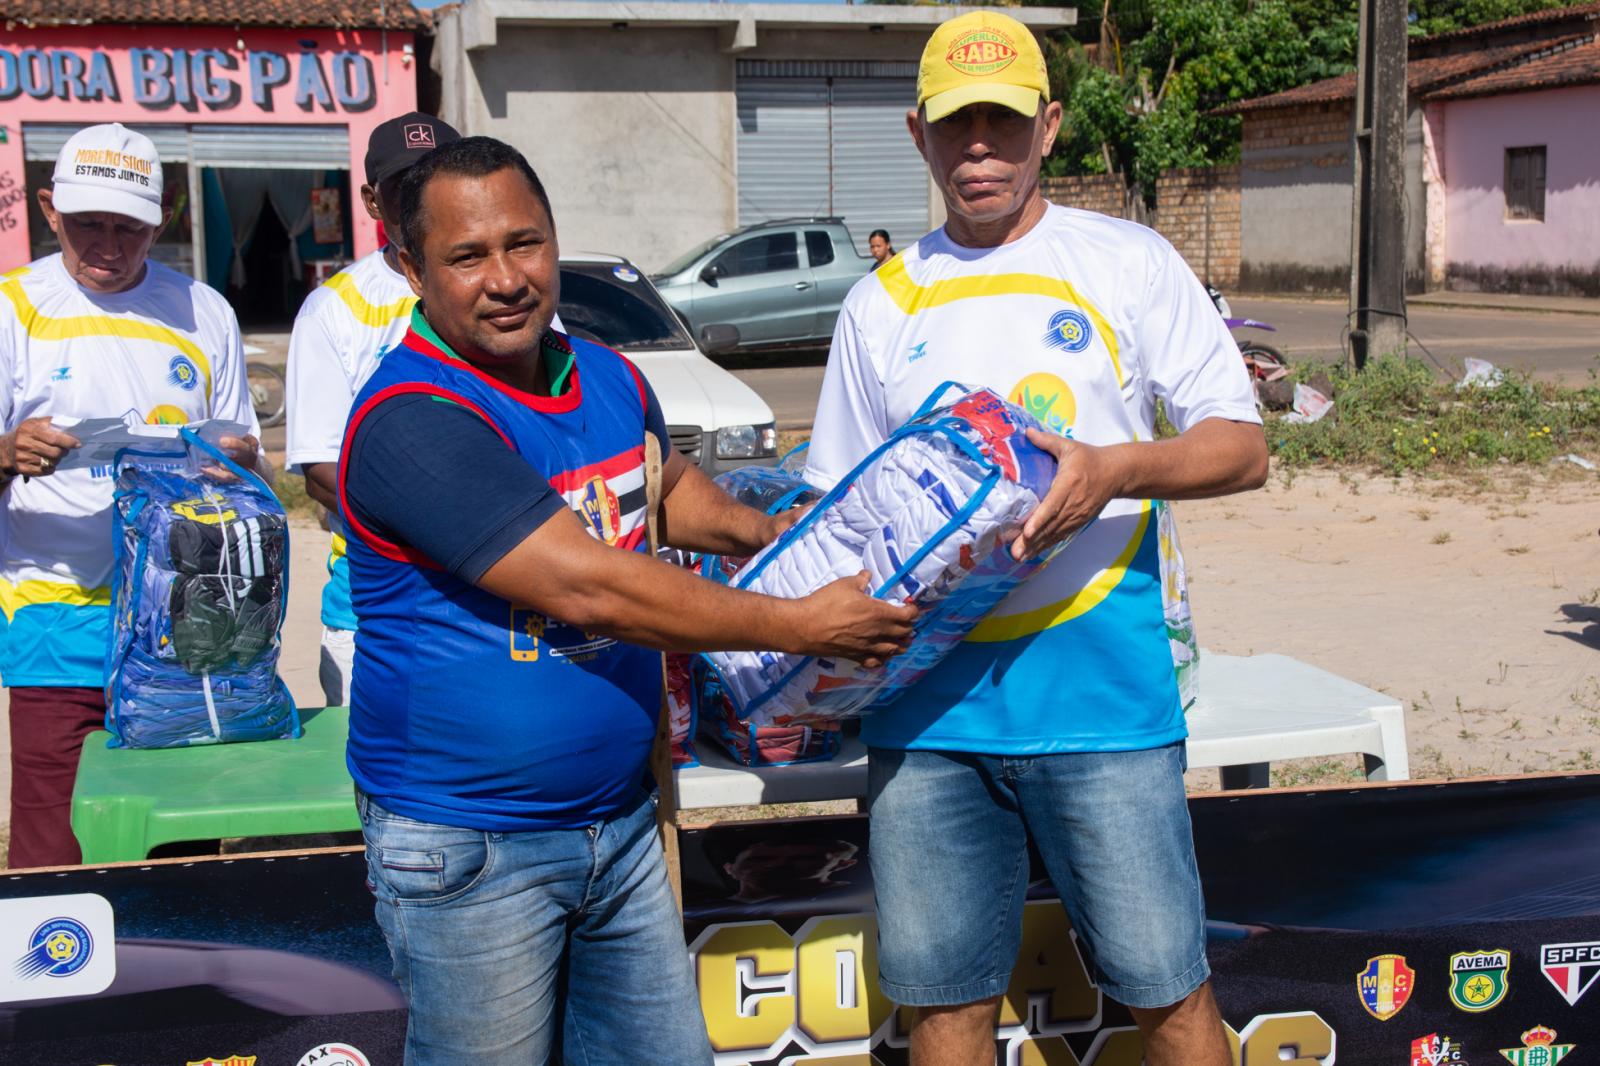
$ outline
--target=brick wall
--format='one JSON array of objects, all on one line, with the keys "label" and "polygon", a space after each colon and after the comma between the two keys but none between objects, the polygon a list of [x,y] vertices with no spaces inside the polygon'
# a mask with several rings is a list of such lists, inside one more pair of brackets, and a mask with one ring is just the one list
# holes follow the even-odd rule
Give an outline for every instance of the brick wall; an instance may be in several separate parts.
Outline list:
[{"label": "brick wall", "polygon": [[1241,216],[1240,172],[1237,166],[1171,169],[1158,178],[1156,194],[1157,207],[1153,219],[1154,227],[1170,241],[1200,279],[1225,290],[1236,288],[1239,280]]},{"label": "brick wall", "polygon": [[[1198,277],[1226,290],[1237,285],[1240,271],[1240,182],[1238,166],[1175,169],[1162,175],[1157,184],[1155,209],[1149,213],[1147,223],[1170,240]],[[1120,175],[1094,175],[1083,177],[1047,178],[1042,181],[1043,194],[1054,203],[1123,218],[1130,216]]]},{"label": "brick wall", "polygon": [[1122,176],[1102,174],[1077,177],[1054,177],[1041,179],[1041,187],[1045,198],[1059,205],[1093,211],[1121,218],[1126,216],[1124,184]]},{"label": "brick wall", "polygon": [[1347,156],[1350,148],[1352,103],[1348,100],[1246,113],[1242,125],[1242,147],[1245,152],[1318,144],[1337,145],[1337,153]]}]

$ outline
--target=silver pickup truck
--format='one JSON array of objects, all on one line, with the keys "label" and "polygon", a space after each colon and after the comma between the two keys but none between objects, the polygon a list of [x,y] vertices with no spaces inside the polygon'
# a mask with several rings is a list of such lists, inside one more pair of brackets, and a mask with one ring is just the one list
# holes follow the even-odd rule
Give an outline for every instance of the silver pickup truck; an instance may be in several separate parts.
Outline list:
[{"label": "silver pickup truck", "polygon": [[739,329],[739,350],[820,343],[830,339],[845,294],[873,265],[872,257],[859,255],[841,218],[793,218],[769,221],[717,236],[682,256],[652,278],[661,294],[690,326],[691,334],[698,337],[705,325],[728,324]]}]

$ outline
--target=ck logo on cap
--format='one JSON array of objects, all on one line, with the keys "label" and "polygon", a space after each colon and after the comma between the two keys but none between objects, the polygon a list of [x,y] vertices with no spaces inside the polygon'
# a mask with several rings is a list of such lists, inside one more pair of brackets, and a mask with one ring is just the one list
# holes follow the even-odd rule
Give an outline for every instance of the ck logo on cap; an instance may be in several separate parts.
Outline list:
[{"label": "ck logo on cap", "polygon": [[432,126],[424,123],[406,124],[403,129],[405,144],[408,149],[432,149],[437,147]]},{"label": "ck logo on cap", "polygon": [[979,77],[995,74],[1009,66],[1017,57],[1018,51],[1006,36],[994,29],[982,28],[964,34],[956,40],[945,57],[950,66],[961,73]]}]

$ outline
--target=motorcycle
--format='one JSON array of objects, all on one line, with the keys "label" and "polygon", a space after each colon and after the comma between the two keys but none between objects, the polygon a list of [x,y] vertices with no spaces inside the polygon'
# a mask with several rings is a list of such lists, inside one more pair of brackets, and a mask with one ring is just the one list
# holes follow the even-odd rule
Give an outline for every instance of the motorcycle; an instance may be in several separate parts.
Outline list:
[{"label": "motorcycle", "polygon": [[[1270,345],[1248,338],[1242,340],[1236,337],[1242,357],[1254,383],[1279,380],[1288,374],[1288,360],[1281,351]],[[1241,327],[1276,332],[1275,327],[1259,320],[1233,317],[1230,306],[1222,292],[1211,285],[1206,285],[1207,292],[1218,312],[1223,318],[1230,332]]]}]

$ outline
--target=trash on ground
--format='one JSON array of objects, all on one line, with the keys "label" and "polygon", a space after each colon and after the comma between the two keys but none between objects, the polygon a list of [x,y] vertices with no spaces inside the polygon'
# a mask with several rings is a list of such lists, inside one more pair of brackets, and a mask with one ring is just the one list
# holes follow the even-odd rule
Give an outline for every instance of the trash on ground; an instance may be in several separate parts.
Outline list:
[{"label": "trash on ground", "polygon": [[1315,389],[1303,384],[1296,384],[1294,392],[1293,411],[1283,416],[1283,421],[1295,424],[1307,424],[1319,421],[1333,409],[1334,401]]},{"label": "trash on ground", "polygon": [[1456,386],[1458,391],[1472,386],[1493,387],[1504,380],[1504,372],[1489,361],[1468,356],[1464,361],[1464,375]]}]

